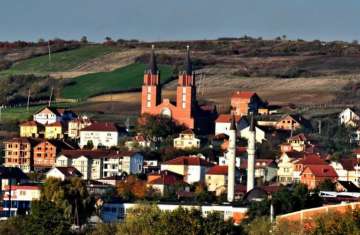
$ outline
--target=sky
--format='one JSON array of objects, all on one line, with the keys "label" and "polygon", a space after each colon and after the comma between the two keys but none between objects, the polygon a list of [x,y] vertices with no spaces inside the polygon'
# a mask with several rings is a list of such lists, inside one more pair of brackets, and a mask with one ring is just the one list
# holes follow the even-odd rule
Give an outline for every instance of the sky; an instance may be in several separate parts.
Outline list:
[{"label": "sky", "polygon": [[360,0],[218,0],[0,0],[0,41],[12,41],[17,40],[36,41],[41,38],[46,39],[52,39],[56,37],[66,39],[79,39],[85,35],[91,41],[103,41],[107,35],[115,39],[137,39],[147,41],[215,39],[221,37],[240,37],[246,35],[254,37],[274,38],[285,34],[289,39],[322,40],[342,40],[347,41],[360,40]]}]

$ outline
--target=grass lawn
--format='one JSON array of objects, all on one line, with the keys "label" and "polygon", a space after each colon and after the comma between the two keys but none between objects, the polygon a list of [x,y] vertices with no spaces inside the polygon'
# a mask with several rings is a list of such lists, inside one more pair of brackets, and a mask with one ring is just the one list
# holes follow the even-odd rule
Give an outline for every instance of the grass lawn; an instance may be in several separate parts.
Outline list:
[{"label": "grass lawn", "polygon": [[[123,68],[117,69],[111,72],[105,72],[89,74],[74,78],[69,81],[68,85],[64,85],[61,95],[63,98],[82,99],[101,94],[112,92],[122,91],[135,88],[140,88],[143,81],[143,75],[146,68],[145,64],[136,63],[130,65]],[[171,67],[172,66],[162,65],[160,67],[161,74],[161,78],[162,82],[168,81],[171,77],[173,71]]]},{"label": "grass lawn", "polygon": [[89,45],[76,49],[67,51],[59,52],[52,54],[51,59],[51,64],[48,60],[48,55],[36,57],[15,63],[11,68],[0,73],[7,74],[30,74],[28,73],[37,74],[46,74],[50,72],[67,71],[76,67],[77,66],[90,60],[108,53],[115,50],[113,48],[108,46],[100,45]]}]

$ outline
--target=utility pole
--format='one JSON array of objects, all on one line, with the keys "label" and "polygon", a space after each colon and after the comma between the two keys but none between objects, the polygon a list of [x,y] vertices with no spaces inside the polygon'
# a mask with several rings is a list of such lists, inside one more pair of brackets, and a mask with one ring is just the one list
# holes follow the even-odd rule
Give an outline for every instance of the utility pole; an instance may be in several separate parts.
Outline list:
[{"label": "utility pole", "polygon": [[52,106],[51,105],[51,104],[53,93],[54,88],[52,87],[51,89],[51,93],[49,98],[48,107]]},{"label": "utility pole", "polygon": [[322,121],[320,118],[319,123],[319,127],[318,125],[319,131],[319,135],[321,135],[322,131],[321,133],[322,125]]},{"label": "utility pole", "polygon": [[30,98],[30,87],[28,90],[27,106],[27,112],[29,112],[29,108]]},{"label": "utility pole", "polygon": [[51,62],[51,51],[50,42],[48,39],[48,53],[49,65]]}]

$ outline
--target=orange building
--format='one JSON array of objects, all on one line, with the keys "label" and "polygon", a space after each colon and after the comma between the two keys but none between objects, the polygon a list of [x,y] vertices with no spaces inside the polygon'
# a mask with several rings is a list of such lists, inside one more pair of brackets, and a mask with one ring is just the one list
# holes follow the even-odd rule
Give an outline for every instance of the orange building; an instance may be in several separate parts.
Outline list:
[{"label": "orange building", "polygon": [[328,179],[332,181],[333,181],[337,180],[338,176],[336,172],[332,166],[328,165],[307,165],[303,171],[300,176],[301,176],[300,182],[307,185],[309,189],[313,189],[317,187],[319,184]]},{"label": "orange building", "polygon": [[24,171],[25,172],[29,172],[31,171],[33,166],[32,159],[32,146],[33,144],[31,140],[27,138],[15,138],[4,142],[5,146],[5,164],[3,164],[7,167],[17,167]]},{"label": "orange building", "polygon": [[265,106],[265,104],[255,92],[249,92],[247,91],[243,92],[237,91],[235,92],[234,92],[231,98],[231,110],[232,114],[241,116],[248,115],[249,111],[251,111],[255,113],[258,113],[259,108],[261,108]]},{"label": "orange building", "polygon": [[[160,115],[168,116],[178,123],[182,124],[191,129],[195,129],[198,124],[204,124],[199,122],[199,117],[207,112],[197,105],[196,94],[195,75],[193,72],[190,57],[190,52],[188,46],[185,64],[185,70],[179,74],[176,96],[176,102],[173,102],[168,99],[161,100],[160,75],[156,62],[155,54],[153,48],[148,70],[144,73],[144,79],[142,88],[141,105],[141,114]],[[208,117],[205,121],[209,121]]]},{"label": "orange building", "polygon": [[56,146],[49,141],[48,140],[44,140],[39,143],[35,146],[33,150],[34,152],[34,166],[37,167],[51,167],[54,165],[56,158],[57,150]]}]

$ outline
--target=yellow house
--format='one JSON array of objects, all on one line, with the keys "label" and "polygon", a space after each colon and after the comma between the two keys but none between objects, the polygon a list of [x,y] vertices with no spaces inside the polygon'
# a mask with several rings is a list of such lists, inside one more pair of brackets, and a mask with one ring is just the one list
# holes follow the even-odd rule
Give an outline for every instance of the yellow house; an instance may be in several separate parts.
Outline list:
[{"label": "yellow house", "polygon": [[277,174],[279,183],[284,185],[289,184],[293,182],[293,175],[294,165],[294,160],[301,158],[304,154],[304,153],[294,151],[290,152],[284,152],[280,157],[278,165],[278,169]]},{"label": "yellow house", "polygon": [[222,193],[226,191],[227,182],[228,174],[228,169],[227,165],[223,165],[221,166],[215,166],[209,169],[205,176],[205,183],[209,192],[216,192],[217,196],[222,194]]},{"label": "yellow house", "polygon": [[179,137],[174,139],[174,148],[181,149],[187,149],[196,148],[200,148],[200,141],[197,137],[196,139],[194,132],[191,130],[189,129],[182,132]]},{"label": "yellow house", "polygon": [[30,137],[37,138],[39,136],[38,131],[39,131],[38,124],[34,121],[27,121],[20,124],[20,137]]},{"label": "yellow house", "polygon": [[56,123],[49,124],[45,126],[45,138],[48,139],[62,139],[64,137],[63,134],[63,128],[61,123],[59,122],[54,122]]}]

